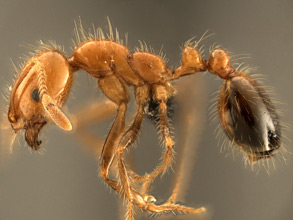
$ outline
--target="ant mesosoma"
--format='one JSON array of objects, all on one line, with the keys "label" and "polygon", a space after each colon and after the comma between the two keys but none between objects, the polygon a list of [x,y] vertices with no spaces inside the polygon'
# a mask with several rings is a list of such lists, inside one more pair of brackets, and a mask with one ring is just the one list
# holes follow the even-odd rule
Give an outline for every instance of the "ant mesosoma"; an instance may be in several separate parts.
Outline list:
[{"label": "ant mesosoma", "polygon": [[[24,64],[11,91],[8,118],[14,131],[25,130],[25,140],[30,147],[35,150],[40,149],[41,142],[38,138],[39,132],[48,122],[52,121],[59,127],[68,131],[72,129],[72,124],[61,108],[68,96],[72,83],[73,73],[81,69],[98,79],[98,86],[107,98],[117,105],[117,114],[103,146],[100,159],[100,175],[107,183],[114,190],[128,201],[127,219],[133,219],[133,206],[137,206],[142,209],[157,214],[172,212],[185,213],[204,213],[205,208],[196,209],[178,204],[171,199],[160,205],[155,204],[156,198],[146,193],[150,184],[159,174],[163,174],[172,164],[174,143],[168,118],[168,103],[176,94],[176,90],[172,85],[172,81],[199,72],[208,71],[221,77],[224,81],[222,88],[219,95],[218,110],[221,125],[231,141],[238,145],[248,156],[251,162],[264,158],[269,158],[275,150],[279,148],[281,134],[279,120],[273,105],[263,89],[254,79],[230,66],[230,58],[225,50],[218,48],[211,51],[209,60],[204,60],[197,48],[199,41],[194,44],[186,43],[182,52],[182,65],[174,71],[167,66],[162,56],[151,51],[142,49],[131,52],[119,39],[117,31],[115,41],[111,25],[109,37],[105,38],[101,29],[94,30],[94,34],[87,36],[81,25],[76,29],[77,43],[72,55],[68,57],[57,48],[44,47]],[[123,156],[125,152],[134,142],[137,138],[144,115],[148,115],[158,122],[165,146],[161,163],[151,172],[141,176],[126,167]],[[126,131],[125,127],[125,117],[130,97],[128,89],[133,86],[137,110],[133,121]],[[118,180],[110,179],[109,173],[115,159],[118,165]],[[144,186],[142,191],[137,188],[134,182],[139,182]]]}]

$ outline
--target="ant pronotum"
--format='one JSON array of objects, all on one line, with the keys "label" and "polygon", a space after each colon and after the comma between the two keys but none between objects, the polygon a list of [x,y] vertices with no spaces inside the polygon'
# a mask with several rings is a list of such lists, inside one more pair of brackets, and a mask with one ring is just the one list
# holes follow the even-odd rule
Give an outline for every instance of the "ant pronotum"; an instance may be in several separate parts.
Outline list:
[{"label": "ant pronotum", "polygon": [[[196,48],[200,40],[194,44],[186,43],[182,52],[182,65],[174,71],[167,67],[162,56],[150,51],[145,47],[132,53],[120,40],[116,31],[116,40],[114,40],[112,26],[107,40],[100,28],[92,35],[87,35],[80,24],[80,29],[76,29],[77,43],[72,56],[68,57],[56,47],[45,46],[25,63],[18,76],[11,92],[8,118],[15,133],[22,129],[25,129],[25,140],[30,147],[35,150],[40,149],[39,133],[42,127],[52,120],[57,126],[68,131],[72,129],[72,124],[61,108],[69,93],[72,83],[73,73],[81,69],[98,79],[98,85],[102,92],[113,102],[117,105],[117,112],[116,117],[105,141],[101,155],[100,164],[100,176],[119,194],[127,199],[128,203],[127,219],[133,219],[133,206],[137,206],[142,209],[157,214],[170,212],[187,213],[201,213],[205,211],[204,207],[196,209],[174,203],[175,197],[171,196],[166,203],[159,205],[155,204],[156,198],[148,194],[149,185],[160,174],[162,174],[172,165],[174,142],[167,114],[167,101],[176,95],[176,90],[172,85],[172,81],[199,72],[208,71],[224,79],[224,83],[219,96],[218,109],[221,125],[231,141],[239,145],[241,150],[245,152],[251,162],[264,158],[269,158],[280,145],[280,124],[274,107],[264,91],[254,79],[230,66],[230,59],[226,51],[218,48],[212,51],[208,61],[204,60]],[[165,146],[161,163],[150,173],[140,176],[128,168],[125,164],[123,156],[125,151],[132,145],[137,138],[144,114],[156,114]],[[129,91],[130,86],[134,87],[134,94],[137,105],[137,110],[133,121],[127,130],[125,130],[125,116],[130,98]],[[115,159],[118,165],[118,180],[110,179],[109,173]],[[157,105],[157,109],[150,113],[148,109],[152,105]],[[136,182],[140,182],[142,186],[141,190],[137,188]]]}]

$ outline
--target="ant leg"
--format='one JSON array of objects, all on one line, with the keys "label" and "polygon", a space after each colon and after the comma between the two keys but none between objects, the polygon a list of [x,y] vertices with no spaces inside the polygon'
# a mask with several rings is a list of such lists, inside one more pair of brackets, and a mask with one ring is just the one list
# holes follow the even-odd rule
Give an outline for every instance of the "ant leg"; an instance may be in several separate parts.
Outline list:
[{"label": "ant leg", "polygon": [[[125,122],[125,115],[129,96],[127,87],[113,74],[103,78],[98,81],[99,86],[105,95],[114,102],[118,104],[118,108],[116,117],[109,133],[106,139],[102,152],[101,156],[100,169],[100,174],[105,181],[120,195],[125,195],[129,201],[130,210],[132,210],[132,205],[135,204],[143,210],[147,210],[154,213],[164,213],[169,211],[173,211],[193,213],[199,213],[203,211],[203,208],[199,209],[195,209],[175,204],[170,204],[156,205],[152,203],[145,201],[144,197],[139,193],[133,189],[129,187],[129,191],[125,191],[123,186],[127,185],[122,177],[122,186],[116,181],[109,178],[109,170],[111,166],[115,156],[117,152],[117,144],[120,136],[123,131]],[[132,213],[128,213],[128,219],[131,220],[132,218]],[[126,172],[121,174],[130,180]]]},{"label": "ant leg", "polygon": [[140,180],[144,182],[141,193],[144,195],[152,181],[161,173],[164,174],[169,167],[171,166],[173,159],[173,151],[174,143],[173,139],[171,135],[172,132],[171,127],[168,121],[167,112],[167,104],[166,104],[168,97],[167,93],[168,94],[166,86],[157,84],[159,85],[153,85],[154,98],[160,103],[159,106],[159,117],[160,129],[165,145],[166,148],[163,154],[163,159],[160,165],[155,168],[152,172],[152,173],[144,175]]},{"label": "ant leg", "polygon": [[[119,79],[114,73],[103,78],[99,79],[98,84],[103,93],[112,101],[118,105],[116,117],[105,141],[101,155],[100,168],[100,176],[115,190],[117,190],[117,182],[109,179],[109,170],[111,166],[115,156],[117,149],[117,145],[121,135],[124,129],[125,123],[125,115],[127,108],[127,104],[129,100],[129,91],[127,85],[121,81]],[[117,192],[120,194],[123,192]]]},{"label": "ant leg", "polygon": [[[120,140],[118,147],[117,153],[118,159],[118,167],[123,189],[125,191],[129,201],[128,218],[131,219],[132,213],[132,209],[133,197],[132,190],[131,175],[128,171],[123,160],[123,155],[126,149],[127,149],[133,144],[137,137],[140,129],[143,118],[143,108],[144,104],[148,101],[149,97],[149,92],[150,90],[149,85],[145,84],[144,86],[138,87],[135,88],[135,96],[138,107],[136,115],[134,120],[128,130],[125,132]],[[151,199],[144,197],[144,201],[148,201]]]},{"label": "ant leg", "polygon": [[150,89],[149,85],[145,84],[145,85],[139,87],[135,87],[135,96],[138,107],[136,115],[134,120],[132,124],[129,128],[123,135],[119,143],[118,153],[120,150],[123,154],[123,151],[127,149],[129,146],[133,144],[137,137],[140,129],[143,118],[143,109],[144,105],[149,99],[149,93]]},{"label": "ant leg", "polygon": [[[193,168],[195,163],[197,159],[197,153],[198,151],[200,138],[204,130],[205,121],[206,119],[205,114],[207,94],[205,90],[205,85],[202,77],[190,79],[192,78],[184,78],[180,80],[177,85],[178,91],[176,102],[180,106],[178,115],[179,129],[179,138],[177,144],[181,148],[177,148],[176,167],[173,183],[174,183],[172,193],[168,201],[173,204],[176,201],[183,201],[185,198],[188,191],[188,187],[190,186],[191,178],[194,173]],[[191,90],[187,88],[195,88]]]},{"label": "ant leg", "polygon": [[[173,139],[171,135],[171,127],[168,121],[167,114],[167,104],[166,106],[167,98],[167,90],[166,86],[162,85],[154,85],[152,89],[153,89],[154,93],[154,98],[160,102],[159,106],[160,128],[161,132],[165,143],[166,149],[163,155],[163,160],[159,166],[151,173],[144,176],[141,180],[145,181],[141,194],[144,195],[148,188],[150,184],[160,173],[164,173],[171,165],[173,160],[173,149],[174,143]],[[147,202],[147,210],[153,213],[159,214],[169,212],[190,213],[197,214],[205,212],[205,208],[203,207],[196,209],[191,207],[187,207],[183,205],[175,204],[174,201],[176,196],[176,192],[172,195],[168,201],[161,205],[157,205],[152,202]]]},{"label": "ant leg", "polygon": [[89,125],[99,123],[112,117],[117,109],[117,105],[111,101],[107,100],[103,100],[103,101],[96,103],[91,104],[90,106],[77,112],[77,113],[71,116],[73,124],[74,130],[74,135],[83,143],[87,146],[87,150],[90,150],[94,155],[97,159],[101,154],[103,144],[103,140],[85,128]]},{"label": "ant leg", "polygon": [[98,84],[103,93],[111,100],[118,105],[116,117],[105,141],[101,155],[100,168],[100,175],[109,185],[112,188],[119,194],[123,196],[126,196],[129,202],[129,210],[131,211],[128,215],[128,219],[131,220],[132,218],[132,210],[133,200],[135,200],[135,203],[140,205],[141,208],[145,207],[145,203],[142,197],[137,193],[130,188],[126,192],[123,186],[131,184],[125,183],[125,179],[129,181],[129,179],[126,172],[121,174],[127,178],[121,178],[122,185],[115,180],[110,179],[109,174],[110,168],[112,164],[117,151],[118,144],[125,125],[125,115],[127,108],[127,104],[129,100],[129,91],[127,85],[122,81],[114,74],[112,74],[98,80]]},{"label": "ant leg", "polygon": [[116,150],[117,146],[117,141],[119,141],[119,137],[122,133],[124,129],[125,125],[125,114],[127,110],[127,104],[129,101],[129,90],[126,83],[119,78],[115,71],[115,64],[112,56],[111,59],[110,74],[98,80],[98,84],[103,93],[112,101],[118,105],[116,117],[109,132],[104,144],[101,155],[101,160],[100,164],[101,166],[100,175],[107,181],[109,174],[109,170],[112,164],[115,154],[114,150]]},{"label": "ant leg", "polygon": [[[159,205],[153,204],[155,203],[145,201],[144,197],[139,193],[134,190],[132,190],[133,196],[133,203],[143,210],[151,212],[155,214],[163,214],[172,213],[174,214],[175,212],[189,214],[187,213],[198,214],[204,213],[206,209],[203,207],[197,209],[183,205],[175,204],[167,202],[163,204]],[[118,193],[121,194],[123,191],[122,187],[118,182],[114,180],[108,179],[107,183]],[[132,215],[129,215],[129,212],[127,218],[128,220],[132,220]]]}]

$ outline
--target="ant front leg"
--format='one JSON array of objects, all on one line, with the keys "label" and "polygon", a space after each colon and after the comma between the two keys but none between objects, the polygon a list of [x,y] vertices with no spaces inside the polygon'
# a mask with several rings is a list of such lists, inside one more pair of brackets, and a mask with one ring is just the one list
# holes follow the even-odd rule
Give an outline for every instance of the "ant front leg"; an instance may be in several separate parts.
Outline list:
[{"label": "ant front leg", "polygon": [[98,84],[103,93],[111,100],[118,105],[116,117],[105,141],[101,155],[100,168],[100,174],[103,179],[115,190],[120,194],[123,192],[118,191],[118,182],[109,179],[109,170],[111,166],[117,151],[118,142],[123,131],[125,126],[125,114],[127,109],[127,105],[129,101],[129,91],[127,85],[120,80],[113,72],[111,75],[108,75],[103,78],[99,79]]}]

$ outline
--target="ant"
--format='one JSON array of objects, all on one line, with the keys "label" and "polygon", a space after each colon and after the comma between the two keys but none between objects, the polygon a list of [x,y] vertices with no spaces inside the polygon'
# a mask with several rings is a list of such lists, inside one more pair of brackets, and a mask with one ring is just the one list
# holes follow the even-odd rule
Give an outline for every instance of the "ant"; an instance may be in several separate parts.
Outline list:
[{"label": "ant", "polygon": [[[24,64],[11,91],[8,118],[14,131],[25,130],[25,139],[28,145],[34,150],[39,150],[41,143],[38,137],[40,130],[51,121],[64,130],[68,131],[72,130],[72,123],[62,109],[70,91],[73,79],[73,73],[79,70],[83,70],[98,80],[98,86],[107,98],[117,105],[117,113],[111,128],[104,143],[99,162],[100,175],[109,186],[128,201],[127,220],[133,219],[133,207],[137,206],[141,209],[157,214],[172,212],[197,214],[205,211],[204,206],[197,209],[175,203],[174,195],[165,203],[157,206],[155,197],[147,193],[150,184],[158,175],[163,174],[172,164],[174,153],[174,141],[172,135],[172,129],[168,119],[168,101],[176,95],[177,91],[171,83],[183,77],[206,71],[219,76],[224,80],[219,96],[218,107],[220,122],[227,136],[247,154],[250,162],[270,158],[280,146],[281,131],[278,116],[272,103],[261,86],[252,78],[246,74],[235,69],[230,64],[230,58],[225,50],[219,48],[212,50],[208,60],[203,59],[197,47],[202,38],[193,44],[187,41],[182,52],[182,65],[174,70],[166,66],[164,56],[144,47],[133,52],[128,49],[119,38],[118,32],[116,32],[116,40],[114,40],[113,31],[109,21],[109,34],[106,39],[101,29],[94,30],[94,35],[86,34],[81,24],[79,30],[76,25],[77,43],[72,55],[68,57],[57,47],[45,46]],[[161,162],[153,171],[142,176],[138,175],[127,167],[124,160],[124,154],[133,144],[138,136],[144,115],[155,115],[165,146]],[[128,129],[125,129],[125,117],[130,99],[129,87],[133,87],[137,108],[134,119]],[[110,169],[116,161],[118,165],[118,180],[110,178]],[[135,182],[139,182],[143,185],[142,190],[137,189]]]}]

